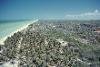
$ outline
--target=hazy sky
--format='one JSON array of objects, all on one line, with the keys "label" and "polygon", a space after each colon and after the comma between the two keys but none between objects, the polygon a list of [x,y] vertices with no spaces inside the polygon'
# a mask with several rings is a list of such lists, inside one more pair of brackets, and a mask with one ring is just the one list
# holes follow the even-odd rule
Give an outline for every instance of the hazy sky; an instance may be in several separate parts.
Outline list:
[{"label": "hazy sky", "polygon": [[94,16],[91,18],[95,18],[100,18],[100,11],[99,13],[100,7],[100,0],[0,0],[0,20],[9,20],[24,19],[36,19],[40,18],[41,19],[59,19],[74,18],[80,17],[85,18],[83,17],[88,16],[88,18],[90,18],[92,17],[90,16]]}]

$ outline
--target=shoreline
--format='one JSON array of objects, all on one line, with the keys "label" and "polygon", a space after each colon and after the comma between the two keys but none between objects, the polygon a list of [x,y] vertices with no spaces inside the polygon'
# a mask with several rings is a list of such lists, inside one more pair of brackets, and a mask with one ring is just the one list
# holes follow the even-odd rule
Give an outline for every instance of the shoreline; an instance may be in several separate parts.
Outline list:
[{"label": "shoreline", "polygon": [[33,23],[38,21],[38,19],[35,20],[31,23],[27,24],[24,26],[23,26],[15,31],[10,33],[10,34],[0,39],[0,45],[4,45],[4,42],[7,38],[12,36],[13,34],[19,32],[17,31],[21,31],[27,28],[28,26],[29,25]]}]

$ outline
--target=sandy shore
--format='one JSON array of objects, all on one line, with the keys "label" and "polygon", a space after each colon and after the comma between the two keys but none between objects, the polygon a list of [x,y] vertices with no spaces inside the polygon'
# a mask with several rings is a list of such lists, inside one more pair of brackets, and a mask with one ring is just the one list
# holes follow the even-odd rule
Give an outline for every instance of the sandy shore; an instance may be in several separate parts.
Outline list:
[{"label": "sandy shore", "polygon": [[[0,39],[0,44],[3,45],[5,40],[8,38],[6,37],[11,37],[13,34],[19,32],[17,31],[21,31],[27,28],[29,24],[30,25],[32,23],[28,24],[25,24],[27,25],[23,26],[15,31],[11,33],[3,38]],[[37,19],[33,21],[33,23],[38,21],[38,19]]]}]

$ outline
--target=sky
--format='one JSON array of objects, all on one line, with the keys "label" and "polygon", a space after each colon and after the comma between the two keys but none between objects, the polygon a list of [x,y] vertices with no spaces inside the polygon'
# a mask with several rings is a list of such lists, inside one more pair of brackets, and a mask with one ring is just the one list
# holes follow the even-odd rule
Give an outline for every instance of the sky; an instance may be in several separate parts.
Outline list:
[{"label": "sky", "polygon": [[14,20],[29,19],[100,19],[100,0],[0,0],[0,20]]}]

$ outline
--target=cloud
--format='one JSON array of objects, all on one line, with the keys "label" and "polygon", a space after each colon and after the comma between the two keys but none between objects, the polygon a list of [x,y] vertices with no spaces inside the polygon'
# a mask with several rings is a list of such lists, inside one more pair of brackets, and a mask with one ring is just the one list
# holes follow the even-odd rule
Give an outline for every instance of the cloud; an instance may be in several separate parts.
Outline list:
[{"label": "cloud", "polygon": [[90,12],[78,14],[70,15],[66,15],[66,18],[82,18],[89,17],[87,18],[92,17],[90,18],[95,17],[100,17],[100,12],[97,10],[93,11],[95,12]]},{"label": "cloud", "polygon": [[100,12],[97,10],[93,11],[95,12],[91,12],[80,14],[80,16],[96,16],[100,15]]}]

